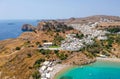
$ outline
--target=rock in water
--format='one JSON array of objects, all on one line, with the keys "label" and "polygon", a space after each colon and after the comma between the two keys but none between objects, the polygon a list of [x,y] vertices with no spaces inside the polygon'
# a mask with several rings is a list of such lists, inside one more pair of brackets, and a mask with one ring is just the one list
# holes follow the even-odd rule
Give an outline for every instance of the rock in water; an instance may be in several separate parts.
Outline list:
[{"label": "rock in water", "polygon": [[37,29],[33,26],[29,24],[24,24],[21,29],[23,31],[33,31]]}]

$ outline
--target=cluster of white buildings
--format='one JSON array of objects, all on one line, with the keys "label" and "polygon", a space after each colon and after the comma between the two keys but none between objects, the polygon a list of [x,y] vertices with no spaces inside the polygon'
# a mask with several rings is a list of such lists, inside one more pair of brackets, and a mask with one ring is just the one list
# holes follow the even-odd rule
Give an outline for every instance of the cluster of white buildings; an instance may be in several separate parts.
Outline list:
[{"label": "cluster of white buildings", "polygon": [[96,38],[99,40],[106,40],[107,38],[108,37],[104,35],[108,32],[102,30],[98,30],[94,28],[98,25],[98,22],[95,23],[88,23],[87,25],[83,24],[84,25],[78,24],[71,24],[70,26],[74,27],[73,28],[82,32],[83,35],[84,33],[84,37],[81,39],[77,38],[76,39],[74,34],[69,34],[65,37],[67,37],[63,42],[62,40],[61,48],[65,50],[69,50],[74,51],[80,50],[82,48],[86,45],[92,45],[94,43],[93,39]]},{"label": "cluster of white buildings", "polygon": [[100,22],[114,22],[114,20],[104,18],[100,18]]},{"label": "cluster of white buildings", "polygon": [[55,61],[45,61],[40,68],[39,71],[41,74],[41,79],[51,79],[51,73],[53,70],[53,66],[55,65]]},{"label": "cluster of white buildings", "polygon": [[67,37],[63,42],[62,40],[61,48],[64,50],[72,50],[70,51],[74,50],[77,50],[85,46],[82,44],[82,40],[79,39],[74,37],[73,36],[69,34],[70,35],[66,35]]}]

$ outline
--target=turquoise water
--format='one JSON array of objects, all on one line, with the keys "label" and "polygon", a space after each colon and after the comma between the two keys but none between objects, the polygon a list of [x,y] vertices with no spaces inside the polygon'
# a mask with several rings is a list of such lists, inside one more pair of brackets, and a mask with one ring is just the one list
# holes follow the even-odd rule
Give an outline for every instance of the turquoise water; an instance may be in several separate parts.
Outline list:
[{"label": "turquoise water", "polygon": [[58,74],[60,75],[56,78],[59,79],[120,79],[120,63],[115,62],[101,61],[97,61],[96,63],[88,65],[81,67],[75,67],[68,70],[61,74]]}]

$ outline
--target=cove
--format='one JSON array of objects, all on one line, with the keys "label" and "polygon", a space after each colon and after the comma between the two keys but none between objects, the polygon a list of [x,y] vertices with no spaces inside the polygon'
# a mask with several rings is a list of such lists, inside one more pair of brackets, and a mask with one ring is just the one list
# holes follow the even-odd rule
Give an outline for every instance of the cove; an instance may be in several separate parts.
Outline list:
[{"label": "cove", "polygon": [[120,79],[120,62],[118,62],[104,61],[99,60],[94,63],[89,65],[87,65],[80,67],[73,67],[63,72],[58,74],[55,78],[56,79]]}]

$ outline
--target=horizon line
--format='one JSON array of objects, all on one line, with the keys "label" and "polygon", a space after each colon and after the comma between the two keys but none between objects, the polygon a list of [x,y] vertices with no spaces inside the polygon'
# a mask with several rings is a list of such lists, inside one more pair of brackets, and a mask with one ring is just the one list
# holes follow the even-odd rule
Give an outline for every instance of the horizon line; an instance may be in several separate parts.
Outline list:
[{"label": "horizon line", "polygon": [[77,18],[83,18],[95,16],[111,16],[120,17],[119,15],[108,15],[110,14],[106,15],[103,14],[99,15],[93,15],[83,16],[79,17],[81,16],[77,17],[73,17],[75,16],[63,18],[42,18],[40,19],[41,18],[31,19],[32,18],[28,19],[20,19],[22,18],[14,19],[0,19],[1,20],[59,20],[60,19],[60,20],[64,19]]}]

